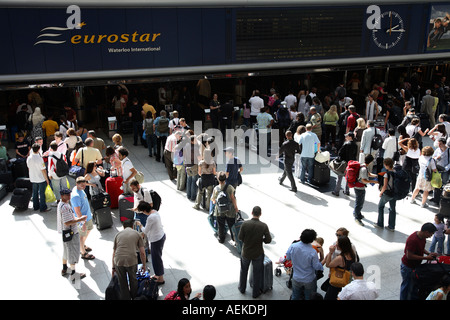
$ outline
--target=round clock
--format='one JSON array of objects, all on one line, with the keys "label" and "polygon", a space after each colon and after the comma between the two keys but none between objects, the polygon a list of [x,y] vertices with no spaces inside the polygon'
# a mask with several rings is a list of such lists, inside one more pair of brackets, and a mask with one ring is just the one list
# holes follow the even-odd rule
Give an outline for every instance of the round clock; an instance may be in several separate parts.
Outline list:
[{"label": "round clock", "polygon": [[384,49],[388,49],[392,48],[399,43],[403,36],[405,32],[404,25],[403,21],[401,17],[397,12],[391,11],[383,12],[376,21],[376,25],[379,27],[372,30],[372,37],[374,42],[379,48]]}]

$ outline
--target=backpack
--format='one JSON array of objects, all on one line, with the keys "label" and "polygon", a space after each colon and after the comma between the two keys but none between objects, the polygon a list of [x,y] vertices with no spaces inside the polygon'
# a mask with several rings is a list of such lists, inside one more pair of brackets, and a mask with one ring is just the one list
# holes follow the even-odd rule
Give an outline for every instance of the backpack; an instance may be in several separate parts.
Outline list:
[{"label": "backpack", "polygon": [[278,111],[277,115],[278,117],[278,124],[280,128],[288,128],[290,125],[291,124],[290,113],[287,108],[280,108]]},{"label": "backpack", "polygon": [[378,133],[377,134],[377,130],[375,127],[375,134],[372,139],[371,145],[371,149],[376,150],[380,149],[381,148],[383,144],[383,140],[382,136]]},{"label": "backpack", "polygon": [[144,120],[145,128],[144,126],[144,131],[146,135],[150,135],[154,133],[153,130],[153,119],[146,119]]},{"label": "backpack", "polygon": [[217,197],[216,206],[218,209],[218,213],[224,213],[230,211],[231,207],[231,201],[229,197],[228,196],[227,190],[228,188],[228,184],[226,184],[224,188],[225,189],[220,190],[220,191]]},{"label": "backpack", "polygon": [[159,119],[157,128],[159,133],[169,133],[169,122],[168,118],[164,117],[160,117]]},{"label": "backpack", "polygon": [[63,177],[69,174],[69,166],[65,160],[64,159],[62,153],[59,159],[55,155],[51,156],[56,160],[56,163],[55,168],[56,166],[55,172],[58,177]]},{"label": "backpack", "polygon": [[159,194],[155,191],[153,190],[151,190],[149,191],[152,199],[153,205],[153,209],[156,209],[154,210],[159,211],[161,204],[161,198]]},{"label": "backpack", "polygon": [[359,173],[361,165],[358,161],[354,160],[350,160],[347,165],[345,172],[345,178],[348,184],[349,188],[359,187],[363,187],[366,185],[358,181],[359,179]]},{"label": "backpack", "polygon": [[401,200],[403,199],[407,196],[410,189],[411,181],[410,175],[404,170],[402,168],[399,164],[394,167],[394,172],[390,173],[393,177],[393,187],[394,185],[393,191],[393,195],[396,201],[397,200]]}]

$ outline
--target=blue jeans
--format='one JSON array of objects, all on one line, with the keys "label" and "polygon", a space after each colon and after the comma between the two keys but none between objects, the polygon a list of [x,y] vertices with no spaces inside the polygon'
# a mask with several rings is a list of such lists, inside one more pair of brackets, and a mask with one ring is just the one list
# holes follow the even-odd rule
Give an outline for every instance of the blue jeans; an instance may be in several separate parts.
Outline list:
[{"label": "blue jeans", "polygon": [[314,158],[302,157],[301,158],[301,162],[302,166],[301,170],[300,179],[302,183],[306,182],[305,171],[309,172],[308,173],[308,182],[311,183],[314,175]]},{"label": "blue jeans", "polygon": [[414,286],[414,281],[412,275],[413,269],[406,266],[402,263],[401,266],[401,271],[402,281],[400,291],[400,300],[414,300],[414,293],[413,295],[415,284]]},{"label": "blue jeans", "polygon": [[198,187],[196,183],[199,177],[198,175],[192,176],[187,175],[186,184],[186,188],[187,198],[191,200],[195,201],[197,194]]},{"label": "blue jeans", "polygon": [[33,209],[35,210],[39,210],[42,212],[48,209],[47,208],[45,197],[45,191],[47,186],[47,182],[45,181],[41,183],[32,183],[32,189],[33,205]]},{"label": "blue jeans", "polygon": [[[444,252],[444,248],[445,234],[443,237],[439,238],[437,238],[434,234],[430,247],[430,252],[436,252],[439,254],[443,254]],[[436,247],[436,243],[437,245],[437,251],[435,251]]]},{"label": "blue jeans", "polygon": [[394,198],[383,193],[382,197],[380,199],[378,206],[378,220],[377,222],[378,226],[383,227],[384,225],[384,210],[386,203],[389,203],[390,208],[389,209],[389,216],[388,227],[392,229],[395,229],[396,216],[396,201]]},{"label": "blue jeans", "polygon": [[146,135],[146,138],[149,154],[150,155],[151,157],[154,153],[156,157],[157,151],[157,138],[155,134],[149,134],[151,135]]},{"label": "blue jeans", "polygon": [[308,283],[298,282],[293,279],[292,280],[292,293],[291,300],[301,300],[301,298],[304,294],[304,300],[310,300],[311,294],[316,292],[317,290],[317,281],[315,278],[314,281]]},{"label": "blue jeans", "polygon": [[364,189],[360,189],[354,188],[356,198],[355,201],[355,206],[353,214],[355,218],[359,220],[362,219],[362,215],[361,213],[365,200],[365,196],[366,190]]}]

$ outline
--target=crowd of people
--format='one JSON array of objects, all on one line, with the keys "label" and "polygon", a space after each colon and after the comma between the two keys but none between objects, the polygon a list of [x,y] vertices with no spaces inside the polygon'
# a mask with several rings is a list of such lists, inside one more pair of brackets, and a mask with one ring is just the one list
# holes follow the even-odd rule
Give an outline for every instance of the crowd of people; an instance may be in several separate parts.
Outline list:
[{"label": "crowd of people", "polygon": [[[265,134],[270,138],[271,130],[277,128],[281,134],[278,155],[284,159],[283,175],[278,179],[281,185],[287,176],[291,185],[290,191],[297,192],[296,179],[305,185],[314,183],[314,162],[318,153],[329,151],[336,156],[337,161],[361,163],[356,180],[352,182],[344,172],[340,172],[332,195],[339,197],[342,186],[347,196],[353,188],[356,198],[353,215],[358,225],[363,225],[362,212],[367,184],[380,184],[379,216],[373,227],[384,228],[384,207],[389,202],[389,218],[387,230],[395,231],[396,199],[394,195],[394,169],[400,165],[410,179],[410,201],[414,204],[417,197],[422,196],[421,207],[426,208],[428,201],[440,202],[450,168],[450,126],[445,112],[435,116],[436,94],[431,105],[431,91],[427,90],[422,102],[414,107],[403,91],[394,97],[389,97],[382,86],[376,86],[367,96],[364,114],[359,115],[342,82],[333,93],[321,100],[314,90],[300,90],[296,97],[292,91],[281,101],[281,94],[272,89],[267,96],[255,89],[243,110],[243,123],[258,130],[259,138]],[[137,221],[125,220],[122,229],[114,238],[112,272],[117,275],[122,288],[122,299],[133,299],[137,297],[138,282],[136,277],[138,261],[146,268],[147,254],[150,250],[155,279],[159,286],[165,284],[164,275],[163,250],[166,237],[158,211],[154,209],[150,193],[137,180],[139,173],[133,166],[120,134],[112,136],[113,145],[108,147],[95,131],[84,127],[70,107],[65,107],[66,113],[56,121],[52,115],[44,118],[38,106],[31,110],[26,104],[18,107],[18,114],[25,119],[25,126],[17,133],[16,158],[26,159],[33,188],[33,208],[42,212],[50,211],[44,195],[48,185],[53,190],[56,200],[52,205],[57,207],[58,228],[69,240],[64,242],[63,268],[61,273],[75,279],[75,267],[80,258],[88,260],[96,259],[86,242],[93,227],[93,213],[89,203],[89,197],[103,191],[101,181],[110,171],[123,178],[123,191],[134,196],[134,208]],[[121,107],[116,110],[132,119],[134,146],[140,143],[148,149],[148,156],[165,165],[169,179],[175,181],[177,191],[184,191],[196,210],[203,209],[216,217],[218,229],[217,236],[219,243],[223,243],[228,229],[234,242],[242,242],[241,265],[239,291],[245,293],[249,266],[253,265],[254,278],[252,295],[255,299],[261,294],[264,257],[263,244],[272,242],[268,226],[260,220],[261,207],[253,207],[252,219],[245,221],[239,234],[233,234],[232,229],[239,211],[236,191],[242,180],[243,166],[232,148],[222,150],[226,156],[226,170],[217,172],[217,151],[214,142],[216,137],[205,134],[195,135],[185,118],[180,117],[178,112],[157,111],[146,101],[142,104],[135,98],[126,109],[123,99],[118,99]],[[364,268],[345,228],[336,231],[337,239],[326,256],[314,230],[308,229],[287,250],[284,260],[292,263],[292,299],[376,299],[380,293],[373,285],[363,279]],[[444,239],[449,229],[442,216],[436,216],[436,220],[408,238],[402,265],[401,299],[411,298],[411,272],[417,262],[444,253]],[[230,129],[234,112],[230,102],[221,105],[216,93],[210,103],[211,117],[213,128]],[[322,286],[325,296],[317,295],[317,283],[325,267],[330,268],[330,277],[338,269],[344,269],[354,279],[343,287],[328,279]],[[189,299],[191,294],[189,280],[181,279],[176,290],[170,292],[166,299]],[[76,178],[75,185],[71,187],[68,172],[60,175],[59,160],[64,161],[70,167],[77,166],[84,169],[84,174]],[[410,242],[421,242],[428,237],[434,237],[429,251],[422,247],[413,259],[407,250],[417,250]],[[427,176],[428,171],[441,173],[441,187],[433,187]],[[422,129],[420,116],[415,114],[416,109],[428,115],[431,126]],[[205,300],[215,298],[215,288],[209,284],[202,295]],[[422,138],[427,135],[433,140],[433,146],[423,146]],[[448,294],[448,285],[444,284],[437,296]],[[382,142],[375,149],[374,140],[380,133]],[[397,110],[403,102],[400,120]],[[450,254],[450,241],[447,245],[447,254]],[[429,192],[433,192],[433,198],[428,200]]]}]

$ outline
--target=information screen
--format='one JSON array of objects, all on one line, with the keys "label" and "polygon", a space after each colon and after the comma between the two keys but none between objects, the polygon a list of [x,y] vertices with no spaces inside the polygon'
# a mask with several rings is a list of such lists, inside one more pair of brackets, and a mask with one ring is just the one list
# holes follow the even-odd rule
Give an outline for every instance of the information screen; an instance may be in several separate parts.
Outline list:
[{"label": "information screen", "polygon": [[360,55],[361,49],[361,41],[364,19],[364,8],[349,8],[345,7],[335,8],[321,8],[263,9],[244,9],[236,11],[236,62],[287,60],[304,59]]}]

